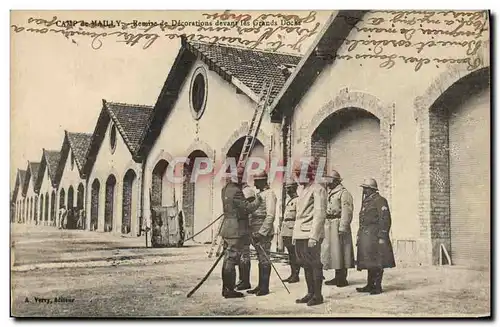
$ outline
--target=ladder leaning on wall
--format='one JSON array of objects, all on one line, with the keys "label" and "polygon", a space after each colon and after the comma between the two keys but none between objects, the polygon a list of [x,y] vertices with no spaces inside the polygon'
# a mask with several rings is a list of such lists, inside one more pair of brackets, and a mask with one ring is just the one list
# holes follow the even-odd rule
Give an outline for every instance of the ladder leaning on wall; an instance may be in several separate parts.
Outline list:
[{"label": "ladder leaning on wall", "polygon": [[[264,114],[269,105],[271,93],[275,84],[272,79],[266,79],[262,85],[259,95],[259,101],[250,124],[248,132],[246,136],[238,162],[238,167],[244,167],[254,147]],[[217,256],[221,253],[223,242],[222,237],[219,236],[225,217],[223,217],[219,225],[216,235],[213,240],[210,248],[208,252],[208,257],[211,258],[215,252]]]}]

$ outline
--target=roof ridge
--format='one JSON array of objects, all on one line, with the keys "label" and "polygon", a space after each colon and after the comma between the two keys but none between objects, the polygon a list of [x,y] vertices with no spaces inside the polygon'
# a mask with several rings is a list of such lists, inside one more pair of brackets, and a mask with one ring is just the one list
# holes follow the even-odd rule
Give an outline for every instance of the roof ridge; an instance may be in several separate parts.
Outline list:
[{"label": "roof ridge", "polygon": [[190,44],[197,43],[202,44],[210,46],[219,46],[232,48],[237,49],[246,50],[256,52],[261,52],[271,54],[286,55],[295,57],[302,58],[303,55],[301,54],[285,53],[287,52],[276,51],[261,49],[245,47],[244,46],[224,44],[212,42],[198,41],[188,40],[187,43],[192,43]]},{"label": "roof ridge", "polygon": [[121,102],[119,102],[104,100],[107,102],[105,103],[125,106],[128,106],[139,107],[152,109],[155,107],[151,105],[137,104]]}]

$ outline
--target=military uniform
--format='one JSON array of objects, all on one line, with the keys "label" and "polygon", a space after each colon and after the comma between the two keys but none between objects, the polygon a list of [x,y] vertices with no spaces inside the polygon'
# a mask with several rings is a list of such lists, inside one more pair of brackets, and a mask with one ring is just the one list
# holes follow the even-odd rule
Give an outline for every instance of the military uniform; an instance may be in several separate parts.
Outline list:
[{"label": "military uniform", "polygon": [[[250,251],[251,238],[249,234],[247,237],[244,237],[240,260],[238,266],[239,280],[236,286],[236,290],[245,290],[251,288],[250,279],[251,264]],[[257,195],[251,186],[245,185],[242,189],[245,199],[249,201],[253,201]],[[249,224],[250,214],[247,221],[246,219],[246,224],[245,229],[249,230]]]},{"label": "military uniform", "polygon": [[[327,201],[327,195],[324,187],[316,183],[312,183],[305,186],[297,200],[296,209],[296,220],[294,226],[293,234],[298,262],[304,269],[308,292],[305,297],[296,300],[297,303],[307,303],[307,305],[315,305],[323,302],[323,297],[321,293],[323,277],[321,258],[321,244],[324,238],[324,226],[326,217]],[[317,245],[309,247],[309,240],[315,240]]]},{"label": "military uniform", "polygon": [[255,211],[250,216],[250,231],[253,236],[257,235],[258,238],[252,237],[252,244],[257,253],[259,264],[259,284],[255,289],[248,291],[251,294],[264,295],[268,293],[270,273],[271,273],[271,264],[269,260],[271,244],[274,234],[274,223],[276,211],[276,195],[267,185],[258,195],[262,201]]},{"label": "military uniform", "polygon": [[283,241],[283,245],[287,249],[291,270],[291,276],[284,281],[290,282],[294,282],[298,281],[299,277],[300,265],[298,265],[295,251],[295,247],[292,241],[293,234],[293,230],[296,218],[296,207],[298,196],[290,197],[288,196],[285,207],[284,217],[283,221],[281,225],[281,234]]},{"label": "military uniform", "polygon": [[260,203],[260,198],[257,197],[254,202],[249,202],[245,200],[240,184],[231,181],[226,184],[222,190],[222,197],[224,218],[219,235],[224,239],[225,255],[222,268],[223,289],[222,293],[224,297],[240,297],[244,295],[234,291],[236,280],[236,273],[235,266],[239,263],[243,247],[246,240],[249,236],[248,223],[249,212],[253,212]]},{"label": "military uniform", "polygon": [[352,196],[342,184],[338,184],[335,188],[329,191],[328,198],[327,214],[325,224],[325,239],[322,244],[322,257],[323,269],[329,270],[336,269],[334,280],[324,283],[328,285],[347,286],[347,268],[355,268],[354,261],[354,253],[351,229],[350,225],[352,221],[353,209],[353,201]]},{"label": "military uniform", "polygon": [[[362,289],[358,289],[358,291],[369,291],[376,294],[381,293],[381,284],[384,268],[390,268],[395,267],[395,260],[389,234],[391,223],[391,216],[387,200],[376,191],[363,199],[359,217],[359,227],[357,239],[357,270],[368,270],[368,282],[366,287]],[[376,181],[373,188],[376,190]]]}]

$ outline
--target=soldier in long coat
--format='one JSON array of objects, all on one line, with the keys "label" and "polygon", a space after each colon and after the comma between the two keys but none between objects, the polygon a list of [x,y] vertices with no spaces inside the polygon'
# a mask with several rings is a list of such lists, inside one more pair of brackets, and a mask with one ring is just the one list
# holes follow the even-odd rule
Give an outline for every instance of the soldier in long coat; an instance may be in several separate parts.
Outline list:
[{"label": "soldier in long coat", "polygon": [[368,270],[367,285],[361,288],[355,288],[359,292],[368,292],[371,294],[378,294],[382,293],[382,280],[384,268],[390,268],[395,267],[395,261],[392,246],[389,235],[391,224],[391,216],[387,200],[379,194],[376,180],[372,178],[367,178],[361,186],[363,189],[363,197],[362,206],[359,217],[359,227],[357,241],[357,270]]},{"label": "soldier in long coat", "polygon": [[296,303],[307,303],[308,307],[320,304],[324,301],[322,294],[323,274],[321,259],[321,244],[324,238],[324,226],[326,217],[327,201],[326,189],[321,185],[315,181],[316,168],[314,164],[309,164],[307,171],[306,176],[302,176],[301,170],[294,170],[299,177],[299,183],[304,187],[297,200],[296,211],[296,219],[293,232],[293,241],[296,249],[296,253],[299,264],[303,267],[307,286],[307,294],[302,298],[296,300]]},{"label": "soldier in long coat", "polygon": [[283,281],[290,283],[294,283],[299,282],[299,278],[300,266],[297,262],[295,247],[292,242],[293,230],[296,218],[296,205],[298,197],[297,192],[298,186],[296,182],[287,182],[285,185],[287,196],[283,220],[281,223],[281,227],[280,229],[284,247],[287,249],[291,272],[290,276]]},{"label": "soldier in long coat", "polygon": [[262,201],[255,211],[250,216],[250,228],[252,244],[257,253],[259,264],[259,282],[257,287],[246,292],[260,296],[269,294],[269,284],[271,271],[270,252],[271,244],[274,234],[274,225],[276,210],[276,196],[270,188],[268,184],[268,177],[266,171],[254,176],[254,182],[255,186],[259,191],[258,195]]},{"label": "soldier in long coat", "polygon": [[261,200],[258,195],[252,203],[245,200],[242,190],[242,183],[244,168],[238,167],[237,176],[237,182],[229,180],[222,190],[222,197],[224,217],[220,232],[220,236],[224,239],[225,253],[222,269],[222,295],[226,298],[235,298],[244,296],[242,293],[235,291],[236,277],[236,267],[240,261],[242,250],[249,236],[248,223],[249,213],[255,210],[260,204]]},{"label": "soldier in long coat", "polygon": [[328,202],[326,219],[325,224],[325,239],[322,244],[322,257],[323,269],[328,270],[335,269],[335,277],[331,280],[325,282],[325,285],[335,285],[338,287],[344,287],[348,285],[347,278],[347,269],[355,267],[354,262],[354,251],[350,224],[351,226],[353,211],[353,197],[341,183],[342,179],[340,175],[337,171],[332,171],[331,181],[328,185]]}]

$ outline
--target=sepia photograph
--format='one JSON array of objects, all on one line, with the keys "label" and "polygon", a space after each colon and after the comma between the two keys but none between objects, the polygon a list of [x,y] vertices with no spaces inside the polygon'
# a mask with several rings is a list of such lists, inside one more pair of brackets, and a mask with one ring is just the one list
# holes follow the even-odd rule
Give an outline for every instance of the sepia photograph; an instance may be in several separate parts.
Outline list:
[{"label": "sepia photograph", "polygon": [[492,318],[491,143],[491,13],[487,10],[106,10],[10,10],[10,316],[17,318],[167,318],[171,317],[376,318]]}]

